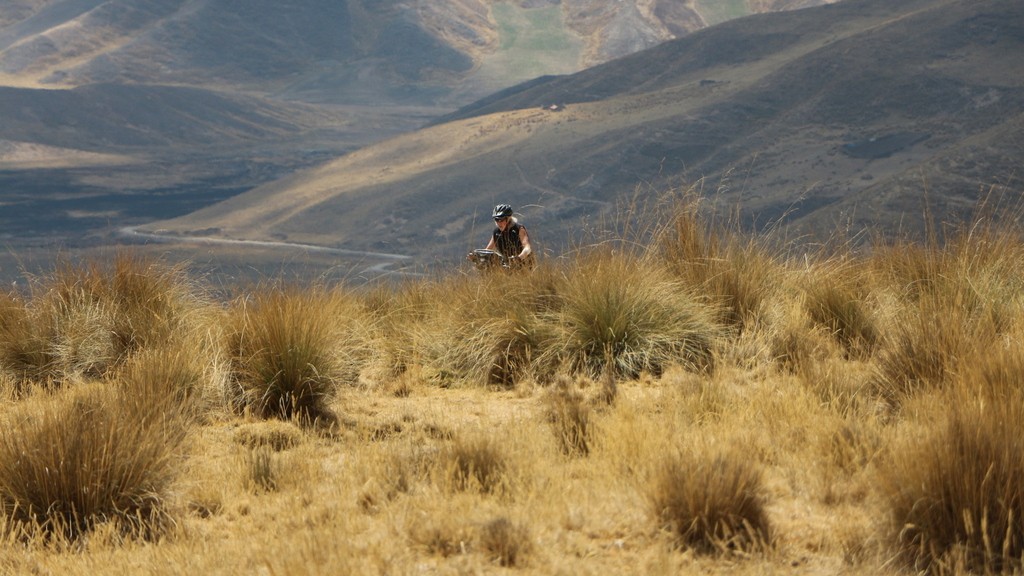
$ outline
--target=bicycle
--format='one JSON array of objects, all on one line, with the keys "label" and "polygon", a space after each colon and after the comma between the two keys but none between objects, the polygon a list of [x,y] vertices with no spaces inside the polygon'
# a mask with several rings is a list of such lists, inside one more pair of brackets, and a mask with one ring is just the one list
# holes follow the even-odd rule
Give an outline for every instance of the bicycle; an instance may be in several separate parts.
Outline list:
[{"label": "bicycle", "polygon": [[482,272],[501,270],[507,271],[512,269],[510,259],[497,251],[485,249],[477,249],[470,253],[469,258],[478,270]]}]

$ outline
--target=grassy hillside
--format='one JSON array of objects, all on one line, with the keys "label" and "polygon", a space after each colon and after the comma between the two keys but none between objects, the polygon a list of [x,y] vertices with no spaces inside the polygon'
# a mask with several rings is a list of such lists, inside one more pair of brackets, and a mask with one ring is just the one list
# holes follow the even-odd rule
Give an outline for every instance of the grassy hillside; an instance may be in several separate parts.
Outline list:
[{"label": "grassy hillside", "polygon": [[745,0],[727,0],[723,1],[696,2],[696,7],[703,16],[708,25],[715,25],[728,20],[749,15],[749,3]]},{"label": "grassy hillside", "polygon": [[370,286],[259,284],[220,298],[180,267],[125,252],[111,263],[61,263],[26,290],[0,297],[0,508],[0,556],[4,571],[73,574],[142,571],[149,573],[446,573],[815,574],[1014,573],[1022,568],[1024,451],[1016,424],[1021,419],[1024,241],[995,201],[977,206],[976,219],[936,231],[934,243],[882,242],[863,252],[844,242],[809,253],[777,236],[744,236],[690,189],[653,216],[658,226],[640,229],[614,226],[572,255],[518,276],[444,273],[406,282]]},{"label": "grassy hillside", "polygon": [[[708,6],[662,9],[659,2],[640,0],[609,5],[588,0],[563,3],[500,2],[485,0],[457,0],[415,6],[395,1],[304,2],[301,6],[258,0],[242,13],[222,0],[196,2],[101,0],[44,0],[28,3],[6,3],[0,10],[0,78],[19,86],[70,87],[93,83],[158,83],[281,94],[309,101],[360,104],[389,102],[421,105],[480,95],[536,75],[576,71],[686,33],[723,18],[776,9],[777,2],[702,18],[699,13],[718,9]],[[501,77],[493,70],[514,63]],[[527,56],[525,67],[517,56]]]},{"label": "grassy hillside", "polygon": [[558,5],[529,11],[517,10],[513,5],[499,3],[492,8],[492,15],[497,25],[499,41],[498,50],[500,54],[489,58],[484,65],[496,76],[528,79],[547,74],[571,73],[577,70],[581,49],[581,42],[566,29]]}]

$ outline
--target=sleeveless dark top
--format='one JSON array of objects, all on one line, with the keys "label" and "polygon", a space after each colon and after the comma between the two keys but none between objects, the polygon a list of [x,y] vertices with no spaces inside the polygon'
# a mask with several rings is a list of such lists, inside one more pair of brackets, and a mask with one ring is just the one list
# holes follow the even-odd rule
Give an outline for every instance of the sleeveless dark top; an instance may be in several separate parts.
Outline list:
[{"label": "sleeveless dark top", "polygon": [[496,227],[493,232],[493,237],[497,251],[507,257],[516,256],[521,252],[523,247],[519,234],[520,229],[524,228],[519,222],[514,222],[507,226],[504,234],[500,229]]}]

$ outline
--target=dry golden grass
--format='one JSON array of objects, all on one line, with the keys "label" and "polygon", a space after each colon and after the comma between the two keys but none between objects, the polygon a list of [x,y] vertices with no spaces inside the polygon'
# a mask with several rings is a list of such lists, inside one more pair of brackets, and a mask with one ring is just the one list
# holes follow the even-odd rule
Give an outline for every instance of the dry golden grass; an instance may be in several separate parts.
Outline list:
[{"label": "dry golden grass", "polygon": [[1024,458],[1016,425],[1024,415],[1024,325],[1019,293],[1024,244],[1009,231],[986,230],[932,244],[897,243],[861,254],[849,249],[798,260],[708,226],[685,209],[671,223],[676,245],[645,253],[597,249],[516,277],[444,276],[360,289],[263,285],[228,302],[211,303],[200,288],[160,263],[126,259],[111,268],[88,266],[38,279],[31,293],[0,299],[0,535],[0,573],[404,574],[408,573],[653,574],[821,574],[1004,573],[1022,569]]},{"label": "dry golden grass", "polygon": [[1024,364],[1018,351],[997,347],[977,355],[974,363],[959,376],[955,386],[928,399],[947,407],[940,411],[933,426],[921,429],[903,441],[885,479],[883,494],[891,504],[893,536],[909,563],[919,568],[945,573],[967,570],[987,573],[1020,572],[1024,558],[1024,483],[1024,440],[1018,427],[1024,414]]},{"label": "dry golden grass", "polygon": [[318,287],[305,288],[265,286],[257,288],[252,295],[238,298],[229,311],[226,330],[226,341],[236,405],[264,417],[296,418],[309,421],[333,421],[334,415],[328,407],[330,398],[339,386],[355,378],[361,358],[362,327],[358,308],[343,290],[329,290]]},{"label": "dry golden grass", "polygon": [[676,539],[674,544],[701,553],[716,553],[727,555],[735,552],[748,553],[772,546],[772,538],[759,468],[742,453],[725,453],[712,455],[668,456],[661,462],[648,494],[653,514]]},{"label": "dry golden grass", "polygon": [[185,274],[183,266],[173,266],[127,253],[118,253],[111,265],[59,263],[51,275],[31,279],[31,292],[29,298],[5,296],[2,305],[4,319],[0,324],[0,364],[27,381],[58,383],[80,377],[98,378],[106,376],[117,369],[136,351],[164,346],[171,341],[202,342],[211,326],[205,318],[207,308],[205,296]]},{"label": "dry golden grass", "polygon": [[19,404],[18,409],[7,414],[4,433],[0,439],[0,501],[4,502],[5,533],[17,538],[42,537],[60,543],[82,539],[99,524],[112,523],[120,530],[148,535],[163,528],[167,518],[166,502],[171,484],[179,470],[180,459],[190,426],[178,409],[178,401],[159,394],[167,390],[145,391],[96,385],[83,385],[52,397],[44,392]]}]

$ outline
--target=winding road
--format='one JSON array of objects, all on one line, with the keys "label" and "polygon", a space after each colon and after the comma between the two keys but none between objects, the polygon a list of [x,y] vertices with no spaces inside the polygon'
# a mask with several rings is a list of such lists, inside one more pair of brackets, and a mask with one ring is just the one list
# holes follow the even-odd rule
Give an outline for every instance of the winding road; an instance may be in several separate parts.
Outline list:
[{"label": "winding road", "polygon": [[307,244],[272,241],[249,240],[202,236],[186,236],[139,231],[136,227],[123,227],[118,230],[118,236],[131,239],[160,243],[177,243],[203,245],[225,245],[283,249],[318,253],[335,254],[341,256],[356,257],[381,261],[361,271],[365,273],[415,275],[420,274],[399,270],[393,270],[388,267],[401,262],[410,261],[411,257],[406,255],[343,249]]}]

